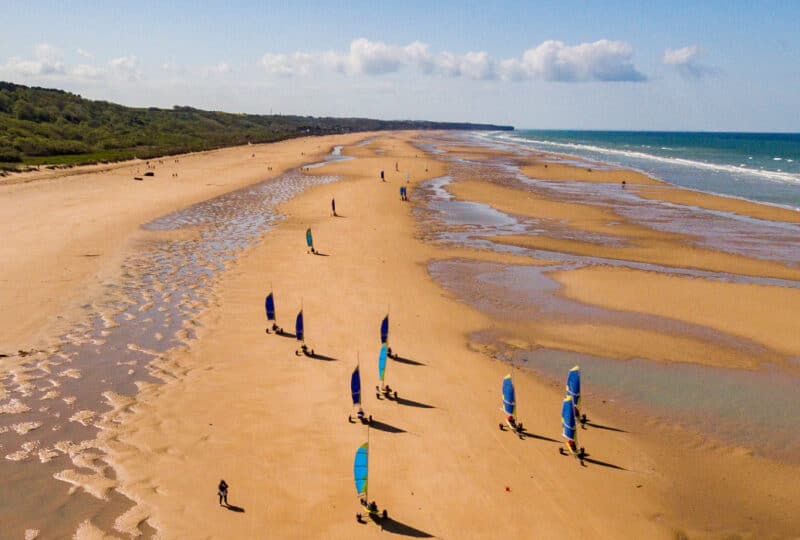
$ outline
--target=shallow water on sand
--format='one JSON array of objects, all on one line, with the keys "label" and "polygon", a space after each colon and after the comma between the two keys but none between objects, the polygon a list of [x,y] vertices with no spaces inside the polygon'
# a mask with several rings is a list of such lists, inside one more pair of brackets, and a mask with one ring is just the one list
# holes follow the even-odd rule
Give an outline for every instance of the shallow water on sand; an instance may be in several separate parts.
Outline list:
[{"label": "shallow water on sand", "polygon": [[[493,345],[506,360],[534,370],[552,382],[563,386],[568,369],[577,364],[582,367],[585,391],[590,388],[595,399],[615,400],[635,408],[644,414],[696,429],[732,444],[744,446],[781,459],[800,461],[800,435],[794,427],[800,414],[800,403],[794,390],[800,382],[800,378],[772,365],[753,371],[718,368],[689,363],[665,363],[642,358],[624,360],[549,349],[521,350],[504,344],[500,336],[486,333],[472,336],[476,343]],[[661,317],[606,309],[587,305],[557,296],[558,285],[545,272],[567,268],[505,265],[467,260],[445,260],[432,262],[428,267],[431,276],[460,300],[491,316],[499,322],[545,319],[583,324],[598,321],[624,327],[651,329],[662,332],[690,336],[757,355],[764,352],[763,346],[701,326]],[[510,332],[504,336],[512,338],[516,335]]]},{"label": "shallow water on sand", "polygon": [[[497,323],[543,320],[589,324],[596,321],[624,327],[690,337],[758,356],[768,352],[759,344],[705,327],[671,319],[592,306],[558,296],[559,285],[547,273],[598,265],[622,266],[667,274],[686,275],[729,282],[798,287],[800,282],[662,266],[503,245],[492,241],[490,237],[517,234],[568,238],[576,233],[557,223],[504,213],[483,203],[456,200],[447,190],[447,184],[463,179],[485,181],[524,191],[533,191],[550,199],[603,206],[634,222],[659,230],[690,235],[690,241],[704,247],[797,266],[800,262],[797,240],[800,236],[800,226],[643,199],[617,185],[547,182],[524,177],[515,166],[499,158],[472,164],[451,160],[450,176],[423,182],[412,195],[421,236],[430,241],[515,254],[553,262],[542,266],[515,266],[461,259],[431,262],[429,274],[462,301],[490,315]],[[688,427],[699,433],[779,459],[800,462],[800,434],[795,431],[800,405],[795,393],[800,377],[770,364],[753,371],[710,367],[693,363],[665,363],[643,358],[629,360],[595,357],[568,351],[515,349],[501,340],[518,336],[508,335],[484,333],[473,336],[475,342],[493,345],[506,360],[528,367],[560,388],[571,366],[581,364],[590,398],[616,401],[639,419],[651,418]],[[579,240],[612,246],[618,239],[608,235],[594,235],[581,231]],[[560,404],[553,404],[555,415]],[[798,359],[785,358],[790,364]]]},{"label": "shallow water on sand", "polygon": [[637,223],[644,223],[655,230],[690,235],[694,244],[702,247],[756,258],[781,262],[791,266],[800,266],[800,224],[768,221],[735,214],[653,200],[641,199],[632,188],[624,189],[617,185],[582,182],[547,182],[520,176],[521,180],[549,197],[578,202],[583,202],[609,208],[618,214]]},{"label": "shallow water on sand", "polygon": [[[796,397],[797,378],[787,376],[779,370],[769,368],[755,372],[733,369],[714,368],[695,364],[665,364],[642,359],[623,361],[566,351],[547,349],[528,351],[508,347],[485,335],[475,334],[475,343],[492,344],[500,350],[500,356],[510,362],[531,370],[560,387],[564,384],[568,370],[578,364],[581,368],[582,392],[582,411],[591,418],[593,403],[596,408],[602,402],[640,418],[654,418],[672,424],[678,424],[731,445],[745,447],[757,454],[794,463],[800,462],[800,433],[796,431],[797,419],[800,414],[800,401]],[[648,427],[641,423],[631,423],[626,431],[643,432]],[[557,419],[560,403],[553,403],[553,414]]]},{"label": "shallow water on sand", "polygon": [[[64,336],[61,345],[49,353],[40,353],[0,381],[7,393],[0,405],[0,486],[0,538],[23,538],[26,529],[39,529],[46,538],[69,538],[85,518],[110,533],[115,519],[132,506],[130,501],[115,491],[115,474],[96,439],[102,414],[112,409],[125,409],[140,384],[153,383],[170,376],[150,362],[194,337],[197,315],[210,303],[209,289],[219,273],[244,249],[253,244],[280,218],[275,207],[311,186],[336,181],[334,176],[309,176],[295,170],[261,183],[208,200],[157,219],[143,226],[146,231],[188,231],[177,239],[145,239],[139,252],[123,262],[121,282],[107,285],[104,303],[84,306],[87,320]],[[138,529],[149,537],[154,531],[145,522]]]},{"label": "shallow water on sand", "polygon": [[423,237],[429,240],[528,256],[535,258],[586,265],[600,264],[737,283],[748,283],[800,288],[800,281],[708,271],[600,257],[585,256],[504,244],[492,241],[490,237],[521,234],[594,243],[600,246],[613,247],[626,245],[627,241],[613,235],[574,229],[558,221],[506,214],[484,203],[457,200],[446,190],[447,185],[461,178],[472,180],[476,179],[526,191],[533,191],[556,200],[605,206],[636,223],[660,230],[688,235],[689,241],[701,247],[780,262],[789,266],[800,266],[800,251],[797,240],[800,236],[800,225],[781,222],[774,222],[643,199],[615,185],[580,183],[541,182],[523,176],[516,167],[501,161],[470,166],[458,163],[451,167],[451,175],[422,182],[412,194],[412,199],[418,202],[414,210]]}]

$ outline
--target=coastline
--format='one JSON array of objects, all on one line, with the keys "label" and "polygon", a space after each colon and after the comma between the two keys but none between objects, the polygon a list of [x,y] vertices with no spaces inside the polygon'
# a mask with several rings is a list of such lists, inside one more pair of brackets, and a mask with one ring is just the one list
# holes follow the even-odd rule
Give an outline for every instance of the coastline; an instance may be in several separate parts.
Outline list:
[{"label": "coastline", "polygon": [[[691,192],[709,193],[724,198],[740,199],[800,212],[800,192],[796,189],[800,182],[800,170],[789,156],[797,151],[797,147],[786,147],[783,137],[791,133],[653,132],[544,130],[538,132],[553,140],[529,139],[530,134],[536,135],[538,130],[516,130],[517,136],[501,134],[477,136],[478,140],[513,147],[520,151],[556,156],[561,161],[631,171]],[[766,152],[771,143],[778,147],[774,152]],[[739,142],[735,142],[720,136],[734,136]],[[775,152],[788,153],[783,157],[773,157]],[[560,138],[569,133],[569,140]]]},{"label": "coastline", "polygon": [[[559,436],[557,409],[564,389],[525,370],[492,358],[497,349],[474,347],[470,335],[488,328],[516,330],[510,322],[500,320],[444,291],[429,274],[430,262],[458,258],[510,265],[544,266],[548,262],[520,254],[423,241],[412,208],[422,203],[413,193],[421,182],[448,174],[452,164],[409,143],[419,136],[412,133],[381,134],[364,146],[346,146],[344,153],[355,159],[330,162],[308,173],[341,177],[337,183],[315,186],[278,206],[285,219],[239,256],[214,286],[209,305],[198,317],[195,340],[162,356],[154,363],[165,383],[143,383],[134,399],[120,400],[102,420],[99,438],[115,469],[114,488],[137,503],[118,522],[117,531],[134,535],[144,521],[167,537],[243,537],[266,531],[278,536],[372,537],[379,533],[374,525],[360,526],[352,518],[358,507],[351,479],[352,454],[365,437],[363,427],[346,424],[348,377],[359,357],[366,389],[374,383],[379,323],[388,308],[392,318],[391,346],[408,362],[390,362],[388,380],[407,404],[376,401],[368,391],[364,408],[383,424],[371,434],[371,494],[390,509],[389,532],[414,536],[553,536],[588,537],[719,537],[729,533],[795,535],[799,524],[775,502],[791,503],[798,491],[788,479],[798,467],[773,461],[656,420],[640,427],[618,411],[590,401],[593,422],[618,427],[626,432],[582,431],[583,442],[598,463],[584,468],[556,453]],[[656,237],[677,244],[685,240],[681,234],[643,230],[639,225],[607,226],[620,218],[603,211],[587,223],[585,209],[557,204],[537,217],[558,219],[577,230]],[[288,328],[302,301],[309,343],[320,353],[336,360],[327,362],[294,356],[294,340],[264,334],[263,297],[271,285],[277,296],[280,325]],[[518,440],[497,430],[500,382],[509,369],[515,374],[522,421],[542,439]],[[478,200],[520,216],[510,197],[505,209],[494,188],[477,187],[467,194],[460,180],[447,188],[459,199]],[[231,502],[245,509],[244,514],[217,509],[213,488],[221,476],[231,485]],[[599,297],[589,298],[583,288],[565,290],[576,301],[614,307],[605,284]],[[315,244],[326,256],[307,255],[302,234],[309,225],[314,231]],[[396,191],[410,172],[413,204],[400,203]],[[551,324],[553,346],[574,322],[554,326],[544,318],[538,328]],[[496,152],[459,148],[470,158],[494,159]],[[335,196],[342,218],[328,217],[329,199]],[[686,319],[678,310],[656,303],[669,316]],[[730,212],[757,214],[750,205],[737,205]],[[620,352],[639,338],[622,336]],[[575,499],[585,502],[575,523]],[[387,183],[377,180],[380,169],[387,170]],[[753,328],[755,341],[769,330]],[[619,283],[612,270],[602,274]],[[100,531],[87,523],[84,533]],[[790,314],[798,302],[787,300]],[[209,192],[192,194],[199,200]]]}]

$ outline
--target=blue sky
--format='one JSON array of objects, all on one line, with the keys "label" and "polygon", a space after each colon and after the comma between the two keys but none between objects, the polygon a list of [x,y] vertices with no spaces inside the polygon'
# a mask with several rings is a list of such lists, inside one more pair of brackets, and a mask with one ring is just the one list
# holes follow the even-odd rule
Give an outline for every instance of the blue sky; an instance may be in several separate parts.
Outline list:
[{"label": "blue sky", "polygon": [[0,80],[67,89],[93,99],[103,99],[128,105],[170,107],[177,104],[235,112],[299,114],[493,122],[533,128],[776,131],[800,131],[800,2],[566,2],[279,2],[27,2],[4,0],[0,5],[0,20],[5,21],[0,41]]}]

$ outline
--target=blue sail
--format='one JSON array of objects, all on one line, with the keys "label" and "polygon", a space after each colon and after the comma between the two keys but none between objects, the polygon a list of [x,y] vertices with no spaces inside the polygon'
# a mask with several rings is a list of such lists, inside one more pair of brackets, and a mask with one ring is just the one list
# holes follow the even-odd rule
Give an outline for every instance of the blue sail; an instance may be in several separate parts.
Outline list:
[{"label": "blue sail", "polygon": [[351,393],[352,397],[353,405],[361,405],[361,386],[359,366],[357,366],[353,372],[351,378]]},{"label": "blue sail", "polygon": [[386,344],[383,344],[380,351],[378,364],[379,374],[379,378],[383,383],[385,376],[386,365],[387,359],[388,349]]},{"label": "blue sail", "polygon": [[567,394],[572,400],[576,408],[579,407],[581,391],[580,380],[580,370],[579,366],[575,366],[569,371],[566,384],[566,390]]},{"label": "blue sail", "polygon": [[298,314],[296,320],[295,331],[297,341],[304,341],[304,329],[303,314],[302,309]]},{"label": "blue sail", "polygon": [[503,400],[503,409],[506,414],[513,416],[516,414],[516,409],[515,392],[511,376],[509,373],[503,380],[502,388]]},{"label": "blue sail", "polygon": [[389,324],[389,318],[388,314],[382,321],[380,329],[381,339],[382,344],[388,344]]},{"label": "blue sail", "polygon": [[308,228],[306,232],[306,237],[307,245],[309,248],[313,248],[313,239],[312,235],[311,228]]},{"label": "blue sail", "polygon": [[265,307],[267,319],[270,321],[275,321],[275,307],[273,293],[269,293],[265,300]]},{"label": "blue sail", "polygon": [[359,496],[366,497],[368,486],[368,443],[364,443],[356,451],[354,462],[354,477],[356,489]]},{"label": "blue sail", "polygon": [[562,435],[568,440],[575,441],[576,437],[576,421],[574,407],[571,397],[567,396],[563,399],[561,415],[562,417]]}]

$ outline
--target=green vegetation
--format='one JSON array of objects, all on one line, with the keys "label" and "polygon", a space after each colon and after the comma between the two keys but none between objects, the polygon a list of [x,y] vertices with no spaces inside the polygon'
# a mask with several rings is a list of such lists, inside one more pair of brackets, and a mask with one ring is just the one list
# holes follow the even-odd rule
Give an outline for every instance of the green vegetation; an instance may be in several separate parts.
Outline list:
[{"label": "green vegetation", "polygon": [[135,157],[146,158],[252,143],[272,142],[300,136],[397,129],[513,129],[507,126],[409,121],[387,121],[353,118],[322,118],[295,116],[234,114],[201,110],[177,106],[172,109],[144,108],[131,108],[103,101],[92,101],[64,91],[0,82],[0,170],[14,170],[36,165],[72,165],[123,160]]}]

